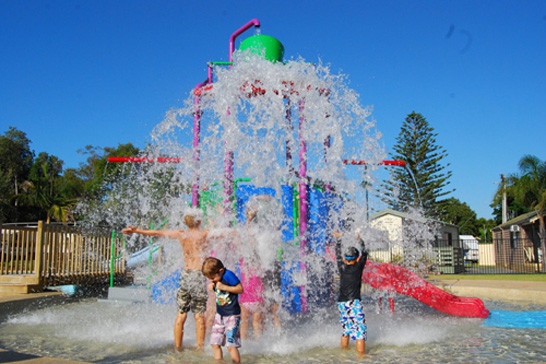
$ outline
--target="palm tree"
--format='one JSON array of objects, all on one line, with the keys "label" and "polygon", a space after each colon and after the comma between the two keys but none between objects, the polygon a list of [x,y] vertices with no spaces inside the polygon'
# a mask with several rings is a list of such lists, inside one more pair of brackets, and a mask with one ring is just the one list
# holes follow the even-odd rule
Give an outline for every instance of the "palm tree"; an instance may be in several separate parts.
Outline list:
[{"label": "palm tree", "polygon": [[[516,202],[532,211],[536,212],[539,219],[539,236],[541,240],[543,255],[543,262],[546,251],[546,228],[544,218],[546,210],[546,161],[542,161],[534,155],[525,155],[519,162],[520,176],[511,176],[508,188],[508,193],[512,195]],[[542,264],[543,271],[546,271],[546,264]]]}]

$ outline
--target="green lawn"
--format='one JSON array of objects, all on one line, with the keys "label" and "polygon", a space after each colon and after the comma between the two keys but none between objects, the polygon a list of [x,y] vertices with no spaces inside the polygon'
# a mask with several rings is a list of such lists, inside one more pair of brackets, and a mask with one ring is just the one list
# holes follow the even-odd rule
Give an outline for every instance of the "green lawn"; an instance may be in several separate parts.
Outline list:
[{"label": "green lawn", "polygon": [[442,274],[440,275],[429,276],[429,279],[454,280],[498,280],[521,281],[535,281],[546,282],[546,274],[485,274],[474,274],[470,275],[460,274]]}]

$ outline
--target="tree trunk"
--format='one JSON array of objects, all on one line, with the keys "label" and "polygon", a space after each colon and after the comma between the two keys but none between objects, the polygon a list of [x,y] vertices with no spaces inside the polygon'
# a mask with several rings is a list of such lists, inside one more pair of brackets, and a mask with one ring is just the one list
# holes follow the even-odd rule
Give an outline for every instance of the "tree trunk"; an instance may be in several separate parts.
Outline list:
[{"label": "tree trunk", "polygon": [[[18,182],[16,174],[14,177],[14,186],[15,196],[18,196]],[[18,205],[18,198],[16,197],[14,202],[14,206],[17,207]]]}]

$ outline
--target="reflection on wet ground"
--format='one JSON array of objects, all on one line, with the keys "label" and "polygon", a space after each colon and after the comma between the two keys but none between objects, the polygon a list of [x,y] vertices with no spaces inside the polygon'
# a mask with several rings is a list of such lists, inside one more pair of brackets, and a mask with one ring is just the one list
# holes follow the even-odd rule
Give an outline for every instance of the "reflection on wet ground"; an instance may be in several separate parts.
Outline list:
[{"label": "reflection on wet ground", "polygon": [[[101,363],[164,363],[180,362],[189,363],[214,362],[209,347],[202,352],[192,349],[195,345],[193,320],[188,320],[185,341],[188,350],[175,354],[172,349],[172,323],[175,313],[172,305],[134,304],[121,304],[93,299],[86,299],[78,303],[70,303],[41,309],[12,316],[0,325],[0,347],[25,354]],[[501,363],[546,361],[546,349],[542,344],[546,329],[521,329],[484,326],[482,319],[452,317],[437,312],[413,300],[399,297],[394,315],[385,310],[380,313],[376,303],[371,300],[365,302],[368,330],[367,353],[366,362],[447,362],[455,360],[461,362],[494,362]],[[285,316],[285,325],[280,333],[268,328],[262,338],[247,340],[240,351],[246,363],[332,363],[355,362],[355,350],[341,351],[339,347],[339,330],[336,311],[333,307],[310,316],[298,318]],[[489,310],[544,311],[546,307],[531,305],[523,306],[498,302],[485,302]]]}]

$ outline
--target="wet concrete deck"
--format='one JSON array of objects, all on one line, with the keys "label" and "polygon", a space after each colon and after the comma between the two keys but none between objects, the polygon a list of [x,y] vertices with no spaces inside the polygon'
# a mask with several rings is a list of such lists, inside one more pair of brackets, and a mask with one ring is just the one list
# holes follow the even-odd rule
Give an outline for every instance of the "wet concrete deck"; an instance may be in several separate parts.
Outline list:
[{"label": "wet concrete deck", "polygon": [[1,349],[0,350],[0,363],[9,363],[32,364],[85,364],[85,362],[66,360],[54,358],[45,357],[41,357],[34,355],[27,354]]},{"label": "wet concrete deck", "polygon": [[[471,280],[461,280],[431,279],[431,283],[448,292],[460,296],[477,297],[483,300],[489,300],[528,304],[546,305],[546,282],[522,281]],[[0,294],[0,322],[10,315],[21,312],[27,309],[32,309],[38,305],[47,305],[61,302],[70,299],[59,292],[43,292],[27,294]],[[0,363],[52,364],[57,363],[62,364],[85,363],[81,362],[46,357],[42,357],[6,350],[0,348]]]}]

